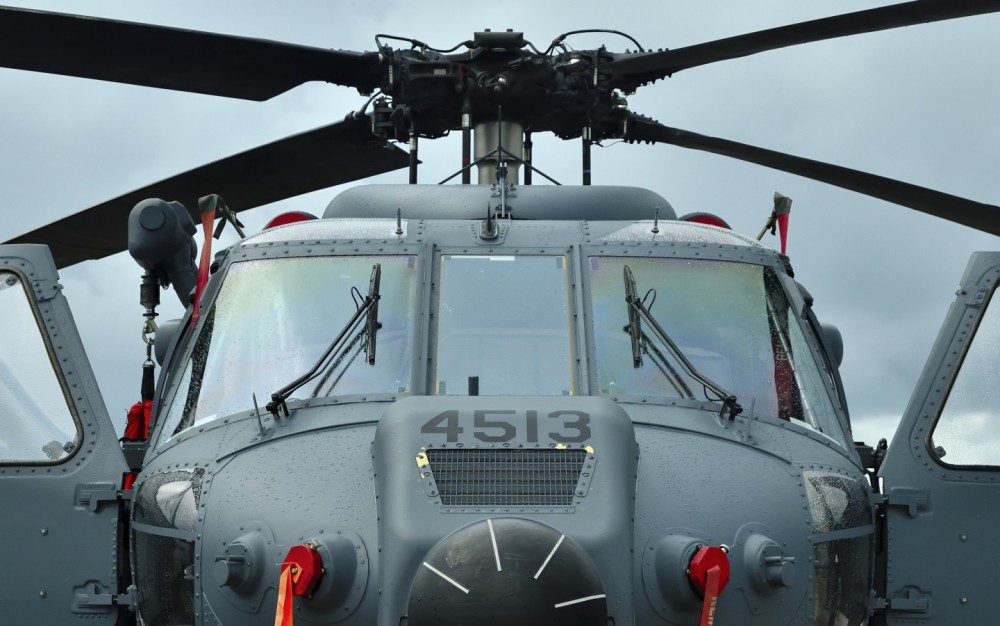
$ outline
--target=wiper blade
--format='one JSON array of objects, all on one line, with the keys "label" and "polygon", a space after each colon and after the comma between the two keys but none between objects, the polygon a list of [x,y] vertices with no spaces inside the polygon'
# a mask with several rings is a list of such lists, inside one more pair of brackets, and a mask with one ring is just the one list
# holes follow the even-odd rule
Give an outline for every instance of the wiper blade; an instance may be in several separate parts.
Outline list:
[{"label": "wiper blade", "polygon": [[[362,332],[367,333],[366,347],[369,364],[375,364],[375,336],[380,325],[377,319],[380,288],[381,265],[377,263],[372,268],[368,294],[358,306],[355,312],[310,370],[271,395],[271,400],[264,408],[278,419],[279,411],[287,418],[289,414],[286,401],[296,390],[317,377],[330,366],[330,361],[334,355],[338,353],[360,324],[365,317],[365,328]],[[357,293],[356,289],[352,288],[352,293]],[[338,358],[335,364],[341,362]],[[356,339],[350,343],[355,344]]]},{"label": "wiper blade", "polygon": [[733,394],[699,372],[659,324],[639,297],[635,279],[630,267],[626,265],[623,270],[626,296],[625,297],[628,308],[629,322],[626,328],[631,337],[633,364],[636,369],[642,366],[642,343],[647,337],[641,327],[641,321],[645,321],[656,336],[671,355],[691,378],[703,385],[706,390],[710,390],[718,397],[714,399],[723,403],[719,416],[732,420],[743,411],[734,394]]},{"label": "wiper blade", "polygon": [[641,305],[641,300],[638,298],[636,282],[630,268],[626,265],[623,272],[624,276],[626,299],[628,306],[628,324],[626,330],[630,333],[633,365],[636,369],[642,366],[641,343],[642,334],[638,309],[631,304],[638,301]]},{"label": "wiper blade", "polygon": [[371,302],[366,320],[366,351],[369,364],[374,365],[375,361],[377,332],[381,325],[378,321],[378,302],[380,298],[380,285],[381,267],[379,263],[374,265],[370,279],[369,290],[368,296],[366,300]]}]

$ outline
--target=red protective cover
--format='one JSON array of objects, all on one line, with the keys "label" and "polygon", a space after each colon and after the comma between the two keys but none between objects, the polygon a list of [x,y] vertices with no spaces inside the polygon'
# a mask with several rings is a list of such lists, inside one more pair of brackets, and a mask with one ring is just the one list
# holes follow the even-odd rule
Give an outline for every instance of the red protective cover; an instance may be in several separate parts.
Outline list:
[{"label": "red protective cover", "polygon": [[131,441],[142,441],[148,439],[152,404],[152,399],[135,403],[128,411],[123,439]]}]

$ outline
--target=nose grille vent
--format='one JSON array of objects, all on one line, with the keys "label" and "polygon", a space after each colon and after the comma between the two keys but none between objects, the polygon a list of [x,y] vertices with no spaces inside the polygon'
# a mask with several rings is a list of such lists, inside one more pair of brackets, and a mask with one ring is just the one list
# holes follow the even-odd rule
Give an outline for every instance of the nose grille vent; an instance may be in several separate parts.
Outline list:
[{"label": "nose grille vent", "polygon": [[570,506],[579,487],[584,489],[589,480],[590,472],[583,473],[589,452],[582,449],[509,449],[493,450],[471,449],[431,449],[426,451],[429,466],[442,504],[446,506],[481,507],[523,507],[527,506],[558,507]]}]

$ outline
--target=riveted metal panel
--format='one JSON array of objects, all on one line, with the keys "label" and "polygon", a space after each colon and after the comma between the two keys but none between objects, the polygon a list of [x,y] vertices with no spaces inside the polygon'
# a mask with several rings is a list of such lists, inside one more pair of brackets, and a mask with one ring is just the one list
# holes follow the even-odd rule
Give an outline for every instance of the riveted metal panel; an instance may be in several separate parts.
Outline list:
[{"label": "riveted metal panel", "polygon": [[[961,369],[991,296],[995,300],[1000,278],[1000,253],[976,253],[971,259],[958,292],[879,472],[885,484],[887,537],[886,578],[887,623],[941,625],[963,623],[993,623],[1000,609],[1000,599],[995,592],[996,555],[1000,553],[1000,539],[995,531],[995,521],[1000,515],[1000,467],[949,465],[940,451],[935,452],[931,434]],[[995,409],[984,418],[1000,424],[1000,414]]]},{"label": "riveted metal panel", "polygon": [[[52,455],[50,462],[0,461],[0,498],[4,512],[0,516],[0,536],[3,542],[4,583],[0,588],[4,624],[55,624],[76,622],[85,617],[88,623],[114,624],[123,608],[119,608],[119,577],[122,567],[120,512],[122,498],[117,488],[127,467],[63,293],[49,250],[41,245],[0,245],[0,270],[20,281],[35,317],[46,355],[29,355],[40,363],[50,360],[58,387],[47,391],[64,398],[77,432],[75,440],[64,445],[66,456]],[[48,416],[19,413],[6,416],[5,420],[39,420]],[[12,423],[0,424],[0,439],[11,430]],[[11,343],[0,341],[0,351]]]}]

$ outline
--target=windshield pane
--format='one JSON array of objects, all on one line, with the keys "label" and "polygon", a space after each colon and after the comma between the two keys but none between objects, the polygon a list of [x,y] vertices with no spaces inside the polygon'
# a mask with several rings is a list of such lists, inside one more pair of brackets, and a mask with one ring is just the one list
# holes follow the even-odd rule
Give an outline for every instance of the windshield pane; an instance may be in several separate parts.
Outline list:
[{"label": "windshield pane", "polygon": [[418,259],[413,256],[361,256],[357,257],[310,257],[247,261],[233,264],[227,273],[221,291],[204,324],[182,378],[181,386],[171,403],[160,441],[194,424],[253,408],[252,393],[262,408],[274,392],[310,369],[355,312],[357,296],[352,298],[352,287],[367,295],[373,264],[382,265],[376,364],[369,365],[364,355],[363,323],[325,373],[296,391],[289,400],[366,393],[404,393],[410,390],[411,376],[413,317]]},{"label": "windshield pane", "polygon": [[487,256],[445,255],[441,258],[435,393],[465,395],[469,391],[469,377],[479,377],[479,393],[485,395],[572,395],[575,391],[569,318],[567,261],[564,256]]},{"label": "windshield pane", "polygon": [[638,290],[652,314],[698,372],[735,395],[746,413],[774,416],[827,432],[843,443],[838,423],[818,368],[799,325],[772,270],[758,265],[732,262],[676,259],[589,257],[598,390],[603,395],[684,397],[699,400],[715,398],[687,375],[645,324],[641,324],[645,335],[642,367],[634,368],[629,333],[622,329],[628,322],[623,273],[626,264],[633,270]]}]

